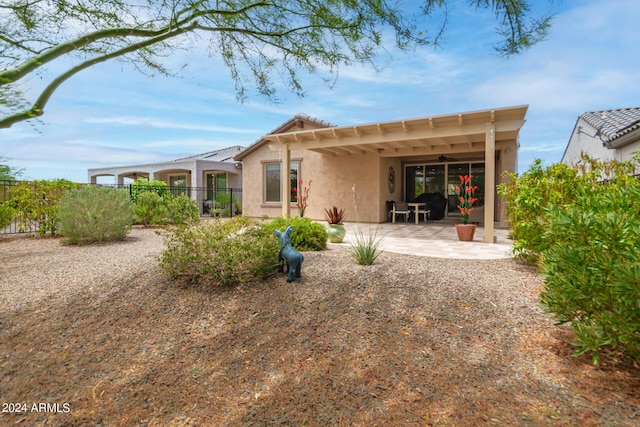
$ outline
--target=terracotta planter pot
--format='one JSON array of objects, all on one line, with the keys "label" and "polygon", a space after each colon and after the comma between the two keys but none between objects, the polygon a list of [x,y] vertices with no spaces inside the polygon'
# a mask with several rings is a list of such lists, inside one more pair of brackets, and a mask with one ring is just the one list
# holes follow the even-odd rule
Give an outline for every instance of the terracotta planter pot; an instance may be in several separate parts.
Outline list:
[{"label": "terracotta planter pot", "polygon": [[477,226],[476,224],[456,224],[455,227],[460,241],[472,241],[476,230]]}]

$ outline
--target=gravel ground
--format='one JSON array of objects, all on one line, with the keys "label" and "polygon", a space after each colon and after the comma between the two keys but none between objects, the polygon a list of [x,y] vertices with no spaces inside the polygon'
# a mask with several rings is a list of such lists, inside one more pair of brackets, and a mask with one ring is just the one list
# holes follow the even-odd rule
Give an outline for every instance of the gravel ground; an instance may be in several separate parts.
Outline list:
[{"label": "gravel ground", "polygon": [[124,242],[80,247],[62,246],[56,238],[0,238],[0,350],[3,355],[0,394],[3,403],[68,403],[69,411],[2,411],[0,424],[35,425],[429,425],[536,425],[631,426],[640,424],[640,370],[610,356],[595,368],[586,357],[572,357],[571,334],[567,328],[557,328],[537,304],[542,282],[534,270],[510,260],[460,261],[384,253],[372,267],[359,266],[351,260],[345,247],[332,245],[327,251],[305,254],[302,279],[288,285],[280,274],[241,287],[205,290],[170,281],[157,269],[157,258],[163,248],[163,239],[152,229],[134,229]]}]

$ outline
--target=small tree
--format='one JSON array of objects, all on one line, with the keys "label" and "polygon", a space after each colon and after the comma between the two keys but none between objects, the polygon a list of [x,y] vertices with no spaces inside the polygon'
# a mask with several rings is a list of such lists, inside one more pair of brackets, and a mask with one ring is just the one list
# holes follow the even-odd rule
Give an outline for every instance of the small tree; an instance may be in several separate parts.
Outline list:
[{"label": "small tree", "polygon": [[18,169],[11,167],[8,163],[8,159],[0,154],[0,181],[14,181],[18,179],[23,173],[23,169]]},{"label": "small tree", "polygon": [[[328,71],[335,76],[341,66],[358,63],[375,65],[377,53],[386,51],[390,39],[400,50],[409,51],[417,45],[439,44],[446,23],[447,3],[440,0],[423,0],[422,7],[414,7],[415,14],[402,6],[379,0],[363,1],[290,0],[276,1],[258,0],[144,1],[104,0],[95,2],[42,0],[38,1],[8,0],[0,3],[0,56],[4,61],[0,76],[0,106],[12,112],[0,118],[0,129],[41,116],[50,98],[63,83],[80,72],[97,64],[115,59],[131,62],[135,69],[171,74],[160,60],[183,46],[199,46],[197,38],[208,34],[207,46],[228,68],[240,99],[245,98],[247,82],[253,82],[261,95],[274,100],[277,86],[282,86],[302,96],[304,92],[299,76],[301,72],[312,73]],[[531,2],[524,0],[480,0],[472,2],[476,9],[491,9],[496,15],[503,42],[496,49],[504,55],[516,54],[544,38],[550,23],[550,17],[532,18]],[[74,64],[51,80],[32,102],[25,101],[18,82],[51,62],[65,57],[74,57]],[[445,15],[441,25],[428,29],[430,16],[439,11]],[[273,81],[274,77],[282,79],[282,85]]]}]

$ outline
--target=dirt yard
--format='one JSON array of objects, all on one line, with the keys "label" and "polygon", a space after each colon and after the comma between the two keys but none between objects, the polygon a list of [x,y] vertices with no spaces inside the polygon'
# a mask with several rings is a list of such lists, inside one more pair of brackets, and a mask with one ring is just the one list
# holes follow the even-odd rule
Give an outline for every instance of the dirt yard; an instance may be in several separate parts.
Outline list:
[{"label": "dirt yard", "polygon": [[543,313],[536,300],[542,284],[534,270],[511,261],[462,261],[424,258],[384,253],[373,267],[358,266],[347,254],[348,248],[335,246],[321,253],[305,253],[302,279],[289,285],[281,274],[238,288],[208,288],[171,282],[158,271],[156,258],[162,249],[162,238],[151,230],[134,230],[125,242],[77,248],[60,245],[56,239],[0,238],[0,366],[1,425],[104,426],[455,426],[636,426],[640,425],[640,369],[608,354],[596,368],[587,357],[572,357],[571,330],[553,326],[553,319]]}]

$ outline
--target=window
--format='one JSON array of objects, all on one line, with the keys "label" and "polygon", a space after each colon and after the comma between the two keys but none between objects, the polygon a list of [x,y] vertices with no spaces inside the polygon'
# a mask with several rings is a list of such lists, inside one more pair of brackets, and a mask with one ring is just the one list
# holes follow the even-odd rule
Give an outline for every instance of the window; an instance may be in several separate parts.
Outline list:
[{"label": "window", "polygon": [[[265,163],[265,202],[270,203],[276,203],[281,202],[281,162],[276,163]],[[290,178],[290,183],[291,192],[290,201],[296,202],[295,193],[292,188],[297,187],[299,162],[295,161],[291,161]]]},{"label": "window", "polygon": [[218,173],[206,173],[206,182],[207,200],[215,200],[218,191],[227,191],[227,175],[223,171]]}]

